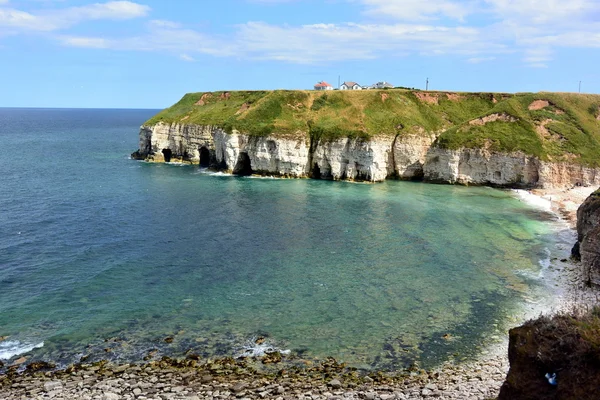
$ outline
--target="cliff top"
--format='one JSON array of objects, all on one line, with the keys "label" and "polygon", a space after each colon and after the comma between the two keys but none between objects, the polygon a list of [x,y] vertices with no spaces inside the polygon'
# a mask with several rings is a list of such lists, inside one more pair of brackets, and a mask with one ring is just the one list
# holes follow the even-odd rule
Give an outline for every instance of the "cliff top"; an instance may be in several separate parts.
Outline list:
[{"label": "cliff top", "polygon": [[186,94],[178,103],[164,110],[148,121],[146,125],[161,123],[176,123],[220,126],[227,131],[237,130],[251,135],[262,136],[267,135],[304,137],[308,135],[325,140],[347,137],[369,138],[381,135],[439,134],[436,146],[453,149],[464,147],[488,149],[492,151],[519,151],[550,161],[566,161],[600,167],[600,95],[587,95],[567,93],[464,93],[421,91],[395,89],[390,90],[339,91],[240,91]]}]

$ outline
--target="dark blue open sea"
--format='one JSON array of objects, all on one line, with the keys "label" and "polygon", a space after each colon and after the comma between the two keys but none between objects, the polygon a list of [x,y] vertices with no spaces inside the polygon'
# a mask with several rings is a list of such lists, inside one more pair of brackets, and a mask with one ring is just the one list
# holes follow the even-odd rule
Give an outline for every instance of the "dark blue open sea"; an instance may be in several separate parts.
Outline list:
[{"label": "dark blue open sea", "polygon": [[183,355],[190,351],[205,357],[238,355],[258,337],[266,337],[268,346],[290,351],[290,359],[320,359],[330,356],[360,368],[395,369],[417,363],[428,367],[453,357],[471,357],[497,339],[528,297],[549,293],[541,276],[554,241],[550,219],[506,191],[391,181],[379,184],[232,177],[201,170],[196,166],[152,164],[131,160],[128,155],[138,147],[138,127],[157,110],[0,109],[0,337],[0,359],[7,364],[22,356],[65,364],[86,360],[108,359],[119,362]]}]

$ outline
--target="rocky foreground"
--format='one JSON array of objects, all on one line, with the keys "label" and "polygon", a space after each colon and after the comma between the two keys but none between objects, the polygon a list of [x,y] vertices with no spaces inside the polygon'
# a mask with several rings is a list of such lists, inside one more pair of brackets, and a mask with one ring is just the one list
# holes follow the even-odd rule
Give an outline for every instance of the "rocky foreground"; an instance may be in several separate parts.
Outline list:
[{"label": "rocky foreground", "polygon": [[22,399],[71,399],[94,400],[143,399],[166,400],[219,399],[308,399],[312,400],[323,399],[452,399],[479,400],[496,398],[508,370],[507,362],[502,356],[472,364],[459,366],[448,364],[435,371],[415,370],[392,374],[376,373],[365,375],[330,360],[313,367],[293,368],[272,373],[260,373],[255,371],[246,360],[221,359],[216,361],[174,360],[167,359],[142,365],[126,365],[116,366],[103,363],[85,366],[73,366],[63,371],[47,372],[29,370],[19,375],[14,368],[4,376],[0,376],[0,398],[5,400]]}]

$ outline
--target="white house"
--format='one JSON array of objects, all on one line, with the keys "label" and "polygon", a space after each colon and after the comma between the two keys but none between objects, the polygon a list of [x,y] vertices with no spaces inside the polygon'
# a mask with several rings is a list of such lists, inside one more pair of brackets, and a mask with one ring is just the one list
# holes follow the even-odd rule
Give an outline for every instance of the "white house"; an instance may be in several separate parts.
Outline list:
[{"label": "white house", "polygon": [[332,90],[334,89],[332,85],[324,81],[322,81],[314,85],[314,90]]},{"label": "white house", "polygon": [[384,81],[380,82],[377,82],[377,83],[370,86],[369,88],[372,89],[383,89],[387,88],[389,89],[394,88],[394,86],[388,82]]},{"label": "white house", "polygon": [[355,82],[345,82],[340,86],[340,90],[361,90],[364,88]]}]

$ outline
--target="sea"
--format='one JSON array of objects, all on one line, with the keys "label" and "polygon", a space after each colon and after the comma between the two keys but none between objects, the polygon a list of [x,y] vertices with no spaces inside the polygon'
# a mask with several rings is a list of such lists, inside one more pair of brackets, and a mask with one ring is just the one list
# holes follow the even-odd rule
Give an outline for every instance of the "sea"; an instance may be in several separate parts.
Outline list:
[{"label": "sea", "polygon": [[63,367],[72,363],[106,360],[118,363],[151,361],[164,357],[247,357],[280,351],[289,362],[317,362],[331,357],[357,369],[394,370],[412,366],[433,367],[446,361],[472,359],[504,339],[509,326],[522,322],[523,311],[552,300],[555,288],[548,274],[560,227],[555,217],[510,192],[484,187],[468,187],[395,181],[373,184],[262,177],[238,177],[189,165],[147,163],[129,158],[138,147],[139,126],[159,110],[57,109],[4,109],[0,109],[0,360],[6,366],[40,359]]}]

